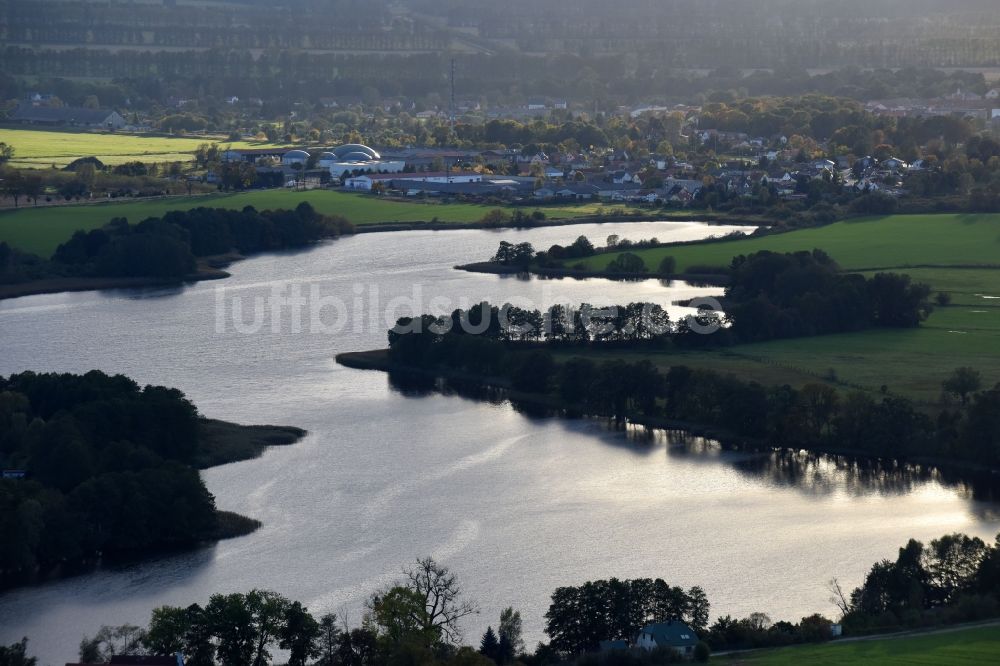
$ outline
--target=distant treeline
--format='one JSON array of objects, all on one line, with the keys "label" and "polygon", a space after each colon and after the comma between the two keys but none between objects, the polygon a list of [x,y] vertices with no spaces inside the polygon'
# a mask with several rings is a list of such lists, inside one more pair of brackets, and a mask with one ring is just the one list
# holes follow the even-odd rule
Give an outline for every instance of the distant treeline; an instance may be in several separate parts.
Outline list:
[{"label": "distant treeline", "polygon": [[0,379],[0,467],[5,470],[0,489],[0,581],[12,582],[46,569],[86,562],[103,555],[121,555],[189,545],[218,535],[222,526],[213,499],[194,466],[206,449],[196,408],[179,390],[156,386],[141,387],[129,378],[93,371],[83,375],[21,373]]},{"label": "distant treeline", "polygon": [[143,277],[178,279],[194,273],[198,258],[236,252],[244,254],[298,247],[353,231],[353,226],[342,217],[321,215],[308,202],[302,202],[293,210],[260,211],[248,206],[241,210],[198,208],[186,211],[170,211],[160,218],[150,218],[131,226],[125,218],[116,218],[103,228],[76,232],[71,239],[59,246],[49,261],[22,253],[0,242],[0,283],[11,283],[48,277]]}]

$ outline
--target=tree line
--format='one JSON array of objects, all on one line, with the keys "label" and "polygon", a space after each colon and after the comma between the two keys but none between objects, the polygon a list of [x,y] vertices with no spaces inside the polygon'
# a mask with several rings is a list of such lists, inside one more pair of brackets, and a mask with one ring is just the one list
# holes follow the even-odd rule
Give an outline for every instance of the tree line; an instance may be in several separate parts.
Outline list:
[{"label": "tree line", "polygon": [[952,622],[960,622],[994,617],[1000,614],[1000,534],[992,545],[979,538],[957,533],[943,536],[926,544],[912,539],[900,549],[895,560],[885,559],[873,565],[858,588],[846,594],[835,579],[830,585],[834,601],[843,613],[845,632],[862,633],[904,627],[915,627]]},{"label": "tree line", "polygon": [[199,258],[235,252],[246,254],[304,246],[325,238],[334,238],[353,231],[353,226],[342,217],[321,215],[307,202],[302,202],[293,210],[258,211],[249,206],[239,210],[200,208],[184,211],[171,211],[158,218],[150,218],[131,226],[125,218],[115,218],[102,228],[77,232],[67,241],[59,246],[48,261],[18,251],[0,242],[0,280],[11,283],[46,277],[151,277],[177,280],[194,272]]},{"label": "tree line", "polygon": [[703,633],[708,627],[710,604],[704,590],[696,585],[688,590],[670,585],[660,578],[652,579],[647,578],[623,580],[613,579],[590,581],[582,585],[556,588],[546,615],[545,633],[550,637],[549,647],[564,654],[574,654],[596,651],[603,640],[632,640],[646,624],[676,620],[684,622],[698,633]]},{"label": "tree line", "polygon": [[[479,613],[478,604],[467,598],[455,573],[428,556],[403,569],[403,577],[368,596],[360,626],[352,627],[330,612],[317,618],[303,604],[268,590],[212,595],[206,604],[154,608],[148,625],[106,626],[80,642],[79,660],[83,663],[105,663],[113,655],[181,655],[190,666],[265,666],[273,661],[272,650],[286,650],[288,666],[385,666],[403,664],[434,666],[500,666],[520,663],[526,666],[624,664],[641,666],[681,661],[680,655],[668,649],[651,652],[600,651],[601,641],[620,640],[632,643],[641,629],[649,623],[680,621],[692,628],[700,640],[694,658],[706,662],[711,651],[752,649],[831,640],[833,620],[816,613],[796,622],[776,621],[760,610],[745,617],[719,616],[710,624],[711,605],[703,588],[671,586],[661,578],[603,579],[555,589],[544,617],[547,640],[529,651],[523,642],[521,614],[510,606],[501,612],[496,632],[491,625],[481,637],[478,649],[464,644],[463,620]],[[911,539],[894,559],[874,563],[860,586],[847,593],[835,577],[830,582],[831,602],[838,610],[845,637],[901,628],[919,628],[985,619],[1000,616],[1000,534],[992,544],[955,532],[925,544]],[[34,666],[25,639],[0,650],[5,665]]]}]

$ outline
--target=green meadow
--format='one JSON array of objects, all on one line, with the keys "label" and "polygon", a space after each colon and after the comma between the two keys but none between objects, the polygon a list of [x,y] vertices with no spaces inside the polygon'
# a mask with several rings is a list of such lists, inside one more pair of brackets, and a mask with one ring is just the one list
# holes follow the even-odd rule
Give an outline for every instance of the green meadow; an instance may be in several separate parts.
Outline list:
[{"label": "green meadow", "polygon": [[[304,191],[270,189],[237,193],[171,197],[145,200],[42,207],[23,206],[19,210],[0,211],[0,240],[26,251],[47,257],[77,230],[99,228],[115,217],[124,217],[134,223],[150,217],[159,216],[170,210],[185,210],[201,206],[239,209],[249,205],[261,210],[270,209],[293,208],[302,201],[307,201],[323,214],[340,214],[358,226],[379,223],[430,221],[434,218],[446,223],[465,223],[479,221],[493,206],[472,204],[385,200],[364,194],[321,189]],[[599,204],[588,203],[544,208],[545,213],[551,218],[567,218],[593,214],[607,210]]]},{"label": "green meadow", "polygon": [[136,160],[147,162],[187,162],[192,160],[194,151],[203,143],[218,143],[223,146],[236,148],[267,147],[273,144],[254,142],[230,142],[221,137],[176,137],[137,135],[118,133],[78,131],[54,131],[12,128],[0,128],[0,141],[13,146],[16,151],[11,166],[27,168],[48,168],[52,166],[62,167],[80,157],[94,156],[106,164],[113,165]]},{"label": "green meadow", "polygon": [[797,666],[805,664],[812,666],[972,666],[1000,663],[1000,627],[992,626],[939,633],[892,638],[836,643],[814,646],[801,646],[716,657],[711,661],[733,665],[764,666]]},{"label": "green meadow", "polygon": [[[643,258],[648,268],[654,271],[664,256],[670,255],[676,259],[678,271],[697,265],[727,266],[734,256],[764,250],[787,252],[820,248],[826,251],[845,269],[857,271],[892,267],[943,266],[983,266],[1000,267],[1000,214],[938,214],[934,215],[900,215],[844,221],[826,226],[755,238],[638,250],[633,253]],[[583,261],[588,270],[603,270],[619,254],[609,253],[595,256]]]},{"label": "green meadow", "polygon": [[[941,383],[955,367],[970,366],[979,369],[987,386],[1000,382],[1000,215],[904,215],[838,223],[824,227],[758,238],[636,251],[654,268],[665,255],[675,256],[680,270],[691,265],[727,265],[734,256],[762,250],[785,251],[824,249],[844,268],[871,274],[881,269],[904,273],[952,296],[951,306],[937,308],[919,329],[875,329],[854,333],[782,340],[736,346],[722,350],[615,354],[630,359],[647,358],[663,368],[676,365],[706,368],[769,384],[803,385],[814,381],[874,393],[886,389],[925,403],[936,403],[941,396]],[[590,268],[601,269],[615,256],[604,254],[587,260]]]}]

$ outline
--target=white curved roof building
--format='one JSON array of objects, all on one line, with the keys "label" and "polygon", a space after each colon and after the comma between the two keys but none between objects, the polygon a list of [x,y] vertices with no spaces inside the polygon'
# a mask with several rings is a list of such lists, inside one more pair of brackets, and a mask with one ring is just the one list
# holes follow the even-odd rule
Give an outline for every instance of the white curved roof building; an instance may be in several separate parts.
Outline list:
[{"label": "white curved roof building", "polygon": [[297,150],[291,150],[285,153],[282,157],[282,165],[304,164],[309,160],[310,156],[308,152],[296,149]]}]

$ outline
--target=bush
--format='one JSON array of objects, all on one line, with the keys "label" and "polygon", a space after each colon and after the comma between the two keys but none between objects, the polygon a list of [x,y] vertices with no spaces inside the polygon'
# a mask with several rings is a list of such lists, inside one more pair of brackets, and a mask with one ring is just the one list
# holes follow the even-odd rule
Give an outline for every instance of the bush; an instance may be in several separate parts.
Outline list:
[{"label": "bush", "polygon": [[950,293],[946,292],[938,292],[935,297],[935,300],[938,306],[944,307],[950,305],[952,301],[952,297]]},{"label": "bush", "polygon": [[664,256],[659,265],[659,273],[663,275],[673,275],[676,271],[676,259],[672,256]]},{"label": "bush", "polygon": [[698,663],[708,663],[711,653],[710,647],[703,641],[699,641],[694,650],[693,660]]}]

